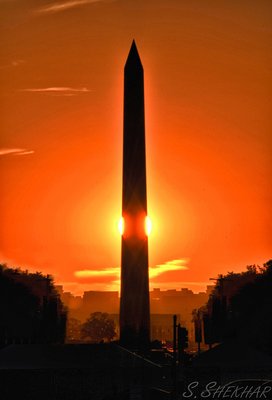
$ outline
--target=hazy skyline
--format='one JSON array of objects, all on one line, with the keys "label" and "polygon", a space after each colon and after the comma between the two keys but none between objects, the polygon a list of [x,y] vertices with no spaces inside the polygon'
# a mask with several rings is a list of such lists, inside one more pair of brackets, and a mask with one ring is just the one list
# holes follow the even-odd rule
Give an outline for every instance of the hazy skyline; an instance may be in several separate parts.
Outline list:
[{"label": "hazy skyline", "polygon": [[272,4],[268,1],[185,1],[171,0],[143,1],[118,0],[112,1],[78,0],[64,1],[0,0],[1,18],[1,110],[2,130],[0,146],[1,192],[0,211],[1,218],[0,243],[1,261],[52,274],[58,283],[75,293],[90,289],[119,289],[118,277],[121,239],[117,227],[121,211],[122,147],[123,117],[123,68],[132,40],[136,40],[145,72],[145,95],[148,209],[154,225],[149,239],[150,286],[164,289],[188,287],[196,291],[202,290],[216,274],[244,269],[247,264],[262,263],[271,258],[271,240],[270,235],[272,199],[271,186],[271,30]]}]

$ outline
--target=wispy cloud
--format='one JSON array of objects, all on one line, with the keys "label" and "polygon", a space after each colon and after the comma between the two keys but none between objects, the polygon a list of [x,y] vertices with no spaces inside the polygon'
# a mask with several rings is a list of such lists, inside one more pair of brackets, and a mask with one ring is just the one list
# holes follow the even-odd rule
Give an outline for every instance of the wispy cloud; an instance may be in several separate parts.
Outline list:
[{"label": "wispy cloud", "polygon": [[34,151],[32,150],[23,149],[13,148],[0,148],[0,156],[5,155],[25,155],[34,154]]},{"label": "wispy cloud", "polygon": [[162,264],[157,265],[154,267],[150,267],[149,272],[150,279],[151,278],[153,278],[165,273],[172,271],[188,270],[188,269],[187,265],[188,261],[187,259],[176,259],[174,260],[168,261]]},{"label": "wispy cloud", "polygon": [[[149,268],[149,277],[152,278],[156,277],[164,273],[171,271],[175,271],[188,270],[187,264],[189,260],[185,259],[178,259],[172,260]],[[107,277],[111,280],[118,279],[120,278],[120,267],[112,267],[114,268],[109,268],[101,270],[94,270],[86,269],[75,271],[74,274],[77,278],[93,278],[94,281],[96,278]]]},{"label": "wispy cloud", "polygon": [[0,65],[0,69],[4,69],[12,67],[15,68],[25,63],[25,60],[20,59],[16,59],[12,61],[11,61],[6,64],[2,65]]},{"label": "wispy cloud", "polygon": [[45,14],[56,13],[68,10],[69,9],[75,8],[80,6],[94,3],[105,2],[105,0],[73,0],[67,1],[60,1],[54,4],[51,4],[40,8],[35,11],[36,14]]},{"label": "wispy cloud", "polygon": [[119,273],[120,268],[116,267],[112,267],[114,268],[110,268],[102,270],[83,270],[75,271],[74,275],[79,278],[88,278],[105,276],[112,277],[112,276],[115,277],[119,276],[120,271]]},{"label": "wispy cloud", "polygon": [[45,88],[32,88],[22,89],[21,91],[25,92],[38,93],[45,93],[55,95],[68,96],[72,96],[81,93],[87,93],[91,91],[88,88],[84,87],[77,88],[67,87],[47,87]]},{"label": "wispy cloud", "polygon": [[27,150],[23,151],[19,153],[16,154],[19,155],[21,156],[22,155],[27,155],[34,154],[34,151],[32,150]]},{"label": "wispy cloud", "polygon": [[14,67],[18,67],[20,65],[25,63],[25,60],[20,59],[12,61],[11,65]]}]

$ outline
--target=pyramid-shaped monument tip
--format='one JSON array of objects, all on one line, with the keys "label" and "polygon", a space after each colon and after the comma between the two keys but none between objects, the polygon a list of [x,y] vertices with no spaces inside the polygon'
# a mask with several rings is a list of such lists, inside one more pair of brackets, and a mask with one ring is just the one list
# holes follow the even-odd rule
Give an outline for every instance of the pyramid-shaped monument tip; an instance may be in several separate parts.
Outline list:
[{"label": "pyramid-shaped monument tip", "polygon": [[131,46],[126,63],[126,65],[129,64],[133,64],[137,65],[138,64],[142,65],[138,50],[136,44],[135,40],[133,39]]}]

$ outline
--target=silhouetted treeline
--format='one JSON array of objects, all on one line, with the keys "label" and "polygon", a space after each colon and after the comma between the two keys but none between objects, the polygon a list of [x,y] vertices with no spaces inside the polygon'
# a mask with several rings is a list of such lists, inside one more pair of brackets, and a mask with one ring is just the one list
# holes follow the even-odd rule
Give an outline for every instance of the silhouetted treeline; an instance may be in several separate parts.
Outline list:
[{"label": "silhouetted treeline", "polygon": [[66,310],[61,301],[57,292],[54,287],[53,280],[49,275],[45,276],[38,272],[32,273],[18,269],[10,268],[4,265],[0,265],[0,345],[12,343],[63,343],[65,338],[66,320]]},{"label": "silhouetted treeline", "polygon": [[272,259],[261,267],[255,265],[247,267],[247,271],[240,273],[235,273],[231,272],[224,276],[219,276],[217,282],[216,286],[206,306],[199,309],[198,315],[201,315],[203,323],[205,344],[210,344],[235,340],[241,341],[269,354],[272,354]]}]

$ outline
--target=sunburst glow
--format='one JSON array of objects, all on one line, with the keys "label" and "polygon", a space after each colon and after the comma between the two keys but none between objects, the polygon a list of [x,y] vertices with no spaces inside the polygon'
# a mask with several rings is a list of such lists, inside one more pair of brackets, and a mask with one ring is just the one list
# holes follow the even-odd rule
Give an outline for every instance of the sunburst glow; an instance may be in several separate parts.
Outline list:
[{"label": "sunburst glow", "polygon": [[124,218],[122,217],[120,217],[118,224],[118,230],[121,236],[122,234],[123,236],[124,230]]},{"label": "sunburst glow", "polygon": [[152,230],[152,222],[149,216],[146,216],[145,219],[145,231],[147,236],[149,236]]}]

